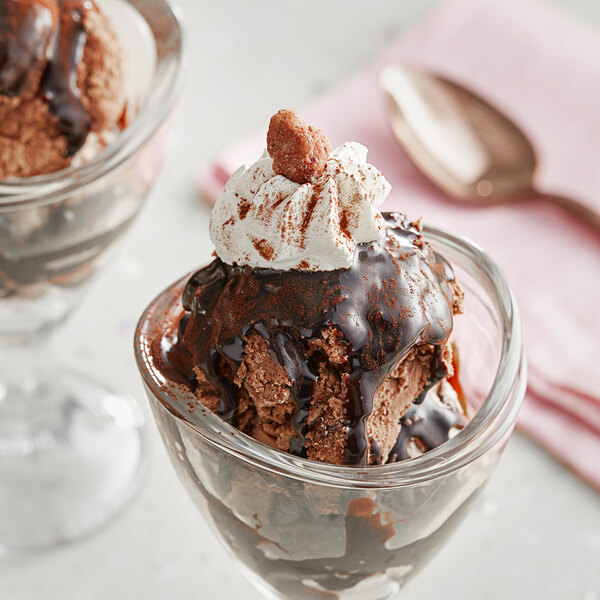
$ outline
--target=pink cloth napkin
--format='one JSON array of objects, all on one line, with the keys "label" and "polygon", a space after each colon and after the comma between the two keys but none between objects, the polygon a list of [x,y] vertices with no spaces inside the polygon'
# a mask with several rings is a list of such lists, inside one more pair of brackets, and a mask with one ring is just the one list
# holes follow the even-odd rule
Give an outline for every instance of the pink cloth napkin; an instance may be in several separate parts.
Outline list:
[{"label": "pink cloth napkin", "polygon": [[[373,65],[301,112],[308,121],[328,132],[333,147],[350,139],[369,147],[369,161],[381,169],[394,188],[383,209],[396,209],[423,216],[425,221],[467,235],[485,248],[502,267],[516,291],[522,314],[530,376],[526,401],[519,418],[519,427],[589,483],[600,490],[600,266],[600,235],[554,205],[533,202],[491,207],[463,206],[450,200],[417,171],[391,134],[384,97],[377,84],[381,69],[392,62],[422,65],[455,79],[489,98],[522,126],[534,143],[541,161],[537,181],[544,190],[584,198],[600,210],[600,60],[600,36],[534,0],[453,0],[446,3],[387,50]],[[199,178],[205,197],[215,199],[228,177],[240,164],[253,162],[265,146],[263,133],[232,148]]]}]

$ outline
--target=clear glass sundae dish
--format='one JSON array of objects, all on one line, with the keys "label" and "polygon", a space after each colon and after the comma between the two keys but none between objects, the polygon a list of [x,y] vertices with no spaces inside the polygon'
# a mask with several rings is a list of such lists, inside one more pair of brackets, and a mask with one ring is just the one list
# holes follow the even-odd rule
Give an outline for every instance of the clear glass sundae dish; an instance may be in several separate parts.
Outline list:
[{"label": "clear glass sundae dish", "polygon": [[[130,499],[137,486],[144,461],[143,420],[131,400],[81,373],[57,365],[54,359],[62,351],[52,346],[56,331],[81,299],[94,275],[104,266],[118,240],[133,222],[154,182],[163,157],[169,120],[180,86],[183,69],[183,38],[177,11],[165,0],[98,0],[97,6],[109,19],[123,46],[125,58],[126,108],[122,116],[123,130],[58,171],[26,177],[8,177],[0,183],[0,553],[48,547],[75,539],[99,527]],[[42,1],[36,11],[53,4]]]},{"label": "clear glass sundae dish", "polygon": [[254,163],[234,171],[211,211],[210,233],[216,248],[212,262],[169,287],[150,304],[139,322],[134,343],[137,362],[156,421],[173,464],[190,495],[240,567],[267,597],[298,599],[317,598],[379,600],[396,597],[403,584],[423,567],[466,515],[493,470],[513,428],[525,387],[520,318],[513,294],[501,272],[481,249],[465,238],[409,220],[403,213],[377,210],[392,187],[368,160],[366,147],[349,141],[332,151],[327,136],[291,111],[281,110],[272,117],[267,134],[267,152]]}]

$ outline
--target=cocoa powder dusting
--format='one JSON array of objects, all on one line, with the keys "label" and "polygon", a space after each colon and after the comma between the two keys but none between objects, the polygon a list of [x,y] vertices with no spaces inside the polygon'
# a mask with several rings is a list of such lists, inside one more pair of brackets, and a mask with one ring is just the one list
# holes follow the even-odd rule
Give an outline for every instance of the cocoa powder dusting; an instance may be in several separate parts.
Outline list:
[{"label": "cocoa powder dusting", "polygon": [[242,199],[238,202],[238,213],[240,220],[244,220],[246,218],[247,214],[251,207],[251,203],[248,200]]},{"label": "cocoa powder dusting", "polygon": [[342,232],[347,238],[352,238],[351,233],[349,228],[350,222],[349,216],[347,211],[342,211],[340,217],[340,228]]},{"label": "cocoa powder dusting", "polygon": [[305,244],[306,232],[311,220],[319,198],[323,191],[323,184],[321,183],[315,187],[307,204],[305,209],[304,216],[300,229],[302,237],[304,241],[303,246],[304,248]]},{"label": "cocoa powder dusting", "polygon": [[269,243],[266,239],[262,239],[252,238],[252,243],[254,247],[265,260],[269,260],[273,257],[274,249]]}]

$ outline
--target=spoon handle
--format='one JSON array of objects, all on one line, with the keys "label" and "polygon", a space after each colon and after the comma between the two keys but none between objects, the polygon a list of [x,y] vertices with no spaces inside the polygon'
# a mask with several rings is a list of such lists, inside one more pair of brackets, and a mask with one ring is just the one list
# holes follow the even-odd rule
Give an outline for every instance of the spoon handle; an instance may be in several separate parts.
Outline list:
[{"label": "spoon handle", "polygon": [[590,207],[575,199],[556,194],[543,192],[535,190],[535,197],[539,200],[551,202],[560,206],[584,220],[591,226],[600,232],[600,212]]}]

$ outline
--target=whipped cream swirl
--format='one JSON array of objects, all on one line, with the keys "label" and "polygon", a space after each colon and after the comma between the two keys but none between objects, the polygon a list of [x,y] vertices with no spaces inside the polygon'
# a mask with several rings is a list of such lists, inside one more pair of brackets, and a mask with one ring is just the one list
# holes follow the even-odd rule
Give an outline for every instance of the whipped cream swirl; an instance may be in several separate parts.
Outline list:
[{"label": "whipped cream swirl", "polygon": [[308,183],[300,184],[274,173],[271,158],[266,154],[251,166],[242,166],[231,176],[212,211],[210,225],[210,234],[218,256],[226,263],[281,270],[327,271],[348,268],[352,265],[355,246],[360,243],[376,241],[385,237],[385,224],[378,207],[388,195],[391,187],[382,174],[366,161],[368,149],[357,143],[349,141],[330,153],[322,175]]}]

